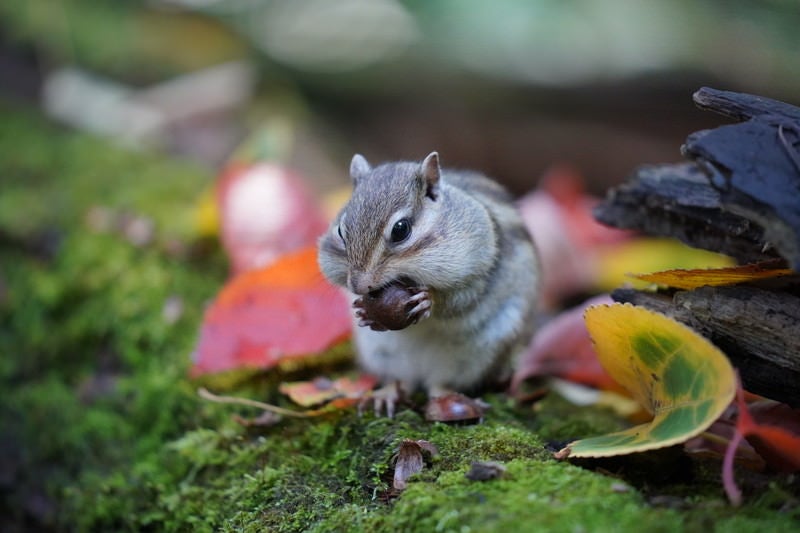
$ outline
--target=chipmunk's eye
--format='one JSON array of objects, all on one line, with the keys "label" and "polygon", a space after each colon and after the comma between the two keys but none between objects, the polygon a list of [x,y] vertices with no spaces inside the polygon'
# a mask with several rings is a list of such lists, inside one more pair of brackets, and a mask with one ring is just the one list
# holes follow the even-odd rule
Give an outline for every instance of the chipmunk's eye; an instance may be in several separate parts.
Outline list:
[{"label": "chipmunk's eye", "polygon": [[396,222],[392,228],[391,233],[391,239],[393,243],[399,243],[407,239],[411,232],[411,223],[408,219],[404,218]]}]

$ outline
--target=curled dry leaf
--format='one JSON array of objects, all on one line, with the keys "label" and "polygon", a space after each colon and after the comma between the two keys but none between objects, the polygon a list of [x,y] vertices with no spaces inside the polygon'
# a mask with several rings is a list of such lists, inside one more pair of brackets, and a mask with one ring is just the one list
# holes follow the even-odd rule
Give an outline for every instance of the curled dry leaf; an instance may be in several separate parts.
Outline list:
[{"label": "curled dry leaf", "polygon": [[424,453],[431,457],[438,455],[438,450],[435,445],[425,440],[417,440],[405,439],[401,443],[395,457],[395,468],[393,482],[393,489],[400,491],[405,489],[407,485],[407,480],[413,475],[422,471],[425,463]]}]

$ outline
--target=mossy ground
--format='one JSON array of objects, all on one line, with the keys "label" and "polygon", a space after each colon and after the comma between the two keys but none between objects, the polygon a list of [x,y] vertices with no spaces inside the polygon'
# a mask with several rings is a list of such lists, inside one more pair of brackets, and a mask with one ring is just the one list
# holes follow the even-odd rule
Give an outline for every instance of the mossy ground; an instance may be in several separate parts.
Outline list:
[{"label": "mossy ground", "polygon": [[[0,513],[8,530],[147,531],[545,531],[797,531],[800,526],[797,480],[785,477],[762,477],[749,485],[746,505],[736,510],[726,504],[719,483],[719,462],[690,459],[677,450],[578,465],[552,460],[547,444],[615,429],[621,422],[604,410],[574,407],[553,396],[533,408],[516,408],[502,395],[488,395],[492,408],[483,424],[456,426],[425,422],[417,412],[407,409],[391,420],[346,411],[318,419],[284,420],[271,427],[244,427],[231,419],[233,412],[250,417],[256,412],[200,400],[186,372],[204,307],[226,278],[224,260],[217,248],[196,241],[191,220],[194,202],[212,178],[201,170],[152,155],[128,153],[95,139],[59,130],[31,113],[5,108],[0,126],[0,153],[4,154],[0,202],[0,442],[3,452],[0,462]],[[392,457],[402,439],[427,439],[441,451],[401,495],[391,495]],[[153,241],[141,247],[131,243],[118,231],[98,232],[86,218],[91,207],[99,205],[118,212],[150,217],[157,225]],[[484,482],[469,481],[464,473],[475,460],[501,461],[508,470],[502,478]],[[256,380],[234,392],[276,402],[275,376]],[[183,302],[177,319],[164,311],[169,301]]]}]

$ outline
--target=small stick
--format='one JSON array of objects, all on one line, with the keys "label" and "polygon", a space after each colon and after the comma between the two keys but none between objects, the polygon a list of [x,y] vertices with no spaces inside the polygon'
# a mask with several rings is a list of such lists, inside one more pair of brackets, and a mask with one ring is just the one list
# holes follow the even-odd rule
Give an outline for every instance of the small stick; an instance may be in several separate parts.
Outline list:
[{"label": "small stick", "polygon": [[298,418],[310,418],[317,414],[313,412],[309,413],[296,411],[245,398],[229,396],[221,396],[212,393],[202,386],[197,392],[200,397],[207,400],[218,403],[242,405],[257,408],[281,415]]}]

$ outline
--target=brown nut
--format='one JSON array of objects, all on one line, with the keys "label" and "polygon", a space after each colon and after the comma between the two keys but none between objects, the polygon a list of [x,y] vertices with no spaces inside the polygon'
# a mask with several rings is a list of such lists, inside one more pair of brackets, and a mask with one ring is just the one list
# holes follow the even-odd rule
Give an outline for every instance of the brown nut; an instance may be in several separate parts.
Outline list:
[{"label": "brown nut", "polygon": [[361,300],[361,307],[364,312],[364,317],[391,330],[399,330],[407,327],[416,321],[416,317],[409,313],[416,303],[408,301],[418,290],[398,284],[391,284],[378,291],[367,294]]}]

